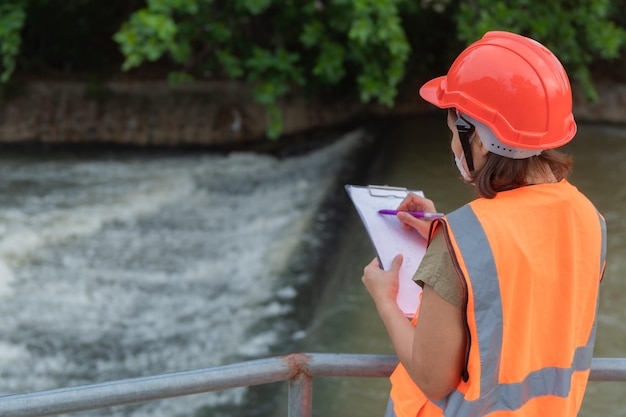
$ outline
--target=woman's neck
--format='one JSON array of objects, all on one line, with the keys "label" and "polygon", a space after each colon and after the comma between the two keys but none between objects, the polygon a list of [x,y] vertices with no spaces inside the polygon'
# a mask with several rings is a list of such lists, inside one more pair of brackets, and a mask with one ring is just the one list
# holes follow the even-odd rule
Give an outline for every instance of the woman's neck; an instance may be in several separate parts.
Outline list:
[{"label": "woman's neck", "polygon": [[529,174],[526,178],[526,183],[530,185],[531,184],[537,184],[554,183],[558,182],[558,180],[550,168],[547,164],[542,167],[543,169],[535,171]]}]

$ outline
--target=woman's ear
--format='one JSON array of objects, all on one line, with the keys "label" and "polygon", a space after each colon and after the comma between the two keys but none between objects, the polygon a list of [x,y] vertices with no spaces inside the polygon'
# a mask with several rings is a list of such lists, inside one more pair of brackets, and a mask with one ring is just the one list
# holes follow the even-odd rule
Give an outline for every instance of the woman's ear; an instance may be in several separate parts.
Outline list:
[{"label": "woman's ear", "polygon": [[484,147],[483,143],[478,134],[476,133],[472,142],[476,144],[476,149],[477,147],[480,153],[483,157],[486,157],[489,152],[489,150]]}]

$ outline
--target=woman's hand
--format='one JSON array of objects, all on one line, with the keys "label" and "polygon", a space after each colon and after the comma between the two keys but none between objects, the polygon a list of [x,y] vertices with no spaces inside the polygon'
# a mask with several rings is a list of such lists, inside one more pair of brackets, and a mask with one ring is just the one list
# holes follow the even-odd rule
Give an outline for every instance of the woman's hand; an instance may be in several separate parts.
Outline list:
[{"label": "woman's hand", "polygon": [[399,272],[403,259],[402,255],[398,254],[393,260],[390,269],[385,271],[381,268],[378,259],[374,258],[364,269],[362,280],[379,310],[387,305],[391,305],[397,307],[396,301],[399,285]]},{"label": "woman's hand", "polygon": [[436,212],[435,206],[433,201],[410,192],[409,194],[400,204],[397,209],[399,212],[397,216],[405,229],[413,228],[423,237],[427,240],[432,220],[419,219],[407,213],[408,212]]}]

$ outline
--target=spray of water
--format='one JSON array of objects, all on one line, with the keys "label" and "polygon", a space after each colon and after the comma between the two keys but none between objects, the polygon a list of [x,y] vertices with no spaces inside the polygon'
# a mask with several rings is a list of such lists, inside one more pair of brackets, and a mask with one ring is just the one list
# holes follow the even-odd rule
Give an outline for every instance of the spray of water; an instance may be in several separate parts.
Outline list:
[{"label": "spray of water", "polygon": [[[213,366],[238,358],[262,356],[279,341],[275,326],[259,325],[277,320],[292,309],[297,286],[279,279],[309,229],[315,213],[333,185],[342,164],[361,143],[365,134],[355,131],[325,147],[303,155],[280,159],[272,156],[236,153],[225,156],[205,155],[66,158],[53,155],[5,158],[0,163],[0,175],[7,184],[0,198],[0,337],[0,394],[18,393]],[[95,412],[88,415],[153,416],[189,415],[200,407],[242,400],[245,391],[241,389]]]}]

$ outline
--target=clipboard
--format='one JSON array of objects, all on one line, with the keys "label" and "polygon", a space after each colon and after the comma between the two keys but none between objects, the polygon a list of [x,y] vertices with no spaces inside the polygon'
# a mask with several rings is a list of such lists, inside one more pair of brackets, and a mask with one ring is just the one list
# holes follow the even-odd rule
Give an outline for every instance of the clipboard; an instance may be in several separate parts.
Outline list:
[{"label": "clipboard", "polygon": [[415,231],[404,229],[401,223],[395,216],[383,215],[379,214],[377,210],[386,209],[395,209],[409,193],[414,193],[423,197],[424,193],[420,190],[411,190],[401,187],[371,185],[365,186],[345,185],[346,190],[352,201],[367,231],[381,266],[386,270],[390,267],[393,259],[398,253],[403,253],[403,262],[399,274],[399,287],[396,301],[399,307],[408,318],[415,315],[420,299],[421,287],[413,281],[413,277],[426,251],[427,241]]}]

